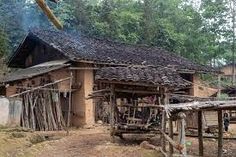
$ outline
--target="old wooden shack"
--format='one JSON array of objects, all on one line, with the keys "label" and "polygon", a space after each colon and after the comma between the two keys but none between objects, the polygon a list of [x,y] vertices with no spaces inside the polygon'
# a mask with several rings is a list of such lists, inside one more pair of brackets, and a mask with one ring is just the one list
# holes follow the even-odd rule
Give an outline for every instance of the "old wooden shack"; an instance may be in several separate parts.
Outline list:
[{"label": "old wooden shack", "polygon": [[[156,74],[153,79],[160,79],[167,84],[169,83],[164,81],[172,77],[170,85],[175,83],[176,87],[170,90],[174,93],[197,96],[203,93],[203,88],[198,86],[199,79],[198,74],[203,73],[216,73],[215,69],[192,62],[180,56],[157,47],[151,47],[140,45],[130,45],[103,39],[87,37],[80,34],[69,34],[62,31],[36,29],[32,29],[9,59],[8,66],[12,68],[18,68],[4,78],[3,83],[6,88],[2,94],[8,97],[18,97],[22,98],[23,104],[23,110],[22,125],[28,127],[38,130],[50,130],[61,129],[65,124],[74,126],[89,125],[94,124],[96,115],[96,101],[92,99],[87,99],[93,91],[99,89],[100,85],[95,78],[99,76],[102,68],[111,67],[119,69],[111,69],[118,72],[120,68],[128,68],[126,71],[127,78],[118,80],[122,88],[128,88],[123,90],[130,90],[127,86],[131,85],[133,80],[129,80],[129,73],[133,72],[127,67],[141,67],[136,68],[135,72],[139,71],[140,76],[153,75],[154,70]],[[153,89],[134,89],[134,91],[139,90],[151,91],[156,88],[156,82],[148,79],[141,80],[153,88]],[[179,84],[177,78],[181,78],[186,81],[192,83],[188,88],[177,88]],[[163,75],[159,69],[155,70],[150,68],[164,68],[168,76]],[[102,80],[110,80],[112,75],[104,75]],[[149,67],[147,75],[142,67]],[[133,79],[137,79],[140,77],[135,74]],[[125,77],[123,72],[121,76]]]},{"label": "old wooden shack", "polygon": [[[198,116],[197,115],[198,123],[198,134],[199,152],[199,156],[204,156],[204,151],[203,124],[203,112],[206,111],[213,111],[217,112],[217,116],[218,134],[217,138],[218,142],[218,152],[217,156],[222,157],[223,155],[223,114],[224,110],[235,110],[236,106],[236,101],[234,100],[229,100],[225,101],[211,101],[197,102],[197,101],[189,103],[172,104],[168,104],[163,106],[166,117],[162,117],[168,119],[169,129],[169,134],[168,136],[163,133],[163,130],[165,130],[165,125],[160,129],[163,135],[163,138],[169,142],[169,152],[167,153],[165,147],[166,149],[166,144],[162,144],[162,149],[161,147],[162,153],[166,156],[173,156],[174,148],[181,151],[182,156],[187,156],[186,144],[185,135],[185,123],[186,117],[185,113],[190,111],[192,112],[196,112]],[[174,119],[178,121],[180,125],[178,143],[177,148],[173,141],[173,127],[172,123]]]},{"label": "old wooden shack", "polygon": [[131,67],[108,67],[102,68],[96,72],[95,80],[98,86],[96,91],[94,91],[90,96],[102,102],[106,101],[111,105],[110,114],[111,114],[110,119],[112,135],[117,135],[121,137],[125,133],[144,133],[152,131],[155,132],[161,123],[161,114],[160,105],[168,103],[170,93],[179,88],[185,88],[191,85],[182,78],[179,75],[174,69],[166,68],[157,68],[142,66],[133,66]]}]

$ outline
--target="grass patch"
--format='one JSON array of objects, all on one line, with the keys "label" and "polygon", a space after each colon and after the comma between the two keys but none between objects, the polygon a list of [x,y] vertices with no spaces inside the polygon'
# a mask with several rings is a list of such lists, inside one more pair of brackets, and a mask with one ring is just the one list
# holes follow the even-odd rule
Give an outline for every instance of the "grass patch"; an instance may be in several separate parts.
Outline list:
[{"label": "grass patch", "polygon": [[29,141],[33,144],[36,144],[46,141],[46,140],[45,136],[38,134],[34,134],[29,137]]},{"label": "grass patch", "polygon": [[9,134],[11,135],[10,136],[14,138],[25,138],[27,136],[26,133],[22,132],[13,132]]}]

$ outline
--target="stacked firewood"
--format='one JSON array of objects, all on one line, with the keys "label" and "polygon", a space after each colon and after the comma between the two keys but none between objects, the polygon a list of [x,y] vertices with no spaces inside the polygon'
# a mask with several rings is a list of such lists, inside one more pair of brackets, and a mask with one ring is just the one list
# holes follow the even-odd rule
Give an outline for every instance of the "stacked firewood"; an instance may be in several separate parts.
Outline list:
[{"label": "stacked firewood", "polygon": [[58,90],[46,90],[38,89],[40,90],[35,90],[26,94],[22,95],[23,101],[22,111],[21,122],[22,127],[26,128],[30,128],[34,130],[43,131],[62,130],[65,126],[65,121],[63,117],[62,112],[60,101],[60,96],[59,92],[56,91]]}]

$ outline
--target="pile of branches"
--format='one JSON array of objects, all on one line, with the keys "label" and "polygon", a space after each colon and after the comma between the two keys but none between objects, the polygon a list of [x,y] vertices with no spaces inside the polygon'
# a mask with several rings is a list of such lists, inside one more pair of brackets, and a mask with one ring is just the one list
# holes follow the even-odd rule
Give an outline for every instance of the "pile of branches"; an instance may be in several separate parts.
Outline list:
[{"label": "pile of branches", "polygon": [[62,130],[65,126],[65,121],[63,117],[62,112],[60,101],[60,93],[55,90],[46,90],[38,89],[40,90],[35,90],[26,94],[22,95],[23,102],[22,106],[22,110],[21,123],[22,127],[27,128],[28,128],[39,131],[45,131]]}]

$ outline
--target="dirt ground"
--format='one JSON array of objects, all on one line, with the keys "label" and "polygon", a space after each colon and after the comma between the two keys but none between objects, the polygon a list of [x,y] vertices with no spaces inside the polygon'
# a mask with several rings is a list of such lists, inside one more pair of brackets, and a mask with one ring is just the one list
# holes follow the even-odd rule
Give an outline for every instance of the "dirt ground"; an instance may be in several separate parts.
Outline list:
[{"label": "dirt ground", "polygon": [[[66,137],[66,132],[26,132],[10,131],[8,132],[0,130],[0,157],[161,157],[160,153],[153,150],[148,150],[140,147],[140,143],[144,140],[147,140],[151,143],[158,145],[160,140],[159,137],[153,138],[145,136],[125,136],[125,140],[121,140],[118,138],[112,143],[110,137],[108,127],[100,126],[95,127],[79,129],[70,131],[70,135]],[[217,153],[217,139],[204,139],[204,149],[205,157],[215,157]],[[236,140],[224,140],[224,157],[236,157]],[[194,155],[198,155],[198,142],[196,138],[190,138],[188,137],[186,142],[187,146],[188,154]],[[231,128],[232,132],[236,127],[236,126]]]},{"label": "dirt ground", "polygon": [[48,157],[153,157],[157,157],[161,155],[152,150],[147,150],[140,147],[139,146],[139,142],[135,141],[122,141],[118,139],[116,139],[114,143],[112,142],[108,132],[107,128],[103,127],[95,127],[97,128],[87,129],[82,129],[76,132],[71,136],[68,137],[61,140],[56,141],[50,144],[50,146],[46,148],[45,149],[42,153],[39,153],[37,157],[43,157],[41,156]]}]

